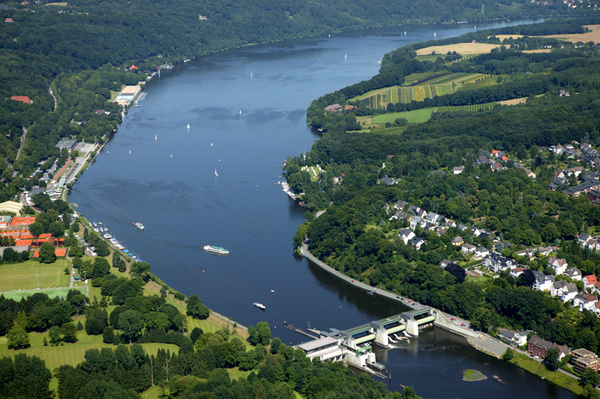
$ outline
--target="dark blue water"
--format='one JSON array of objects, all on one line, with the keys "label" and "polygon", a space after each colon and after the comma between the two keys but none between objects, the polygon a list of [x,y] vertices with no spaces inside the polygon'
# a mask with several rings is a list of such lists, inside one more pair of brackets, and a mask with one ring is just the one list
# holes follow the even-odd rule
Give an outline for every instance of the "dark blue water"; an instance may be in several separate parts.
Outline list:
[{"label": "dark blue water", "polygon": [[[399,305],[366,294],[330,277],[320,269],[293,255],[292,237],[303,220],[304,211],[283,194],[277,182],[281,180],[281,166],[287,157],[308,151],[318,137],[306,126],[305,113],[311,101],[319,96],[376,75],[382,55],[401,46],[430,39],[460,35],[475,28],[463,26],[439,28],[406,28],[298,41],[236,50],[186,64],[164,74],[148,84],[142,107],[131,109],[115,136],[80,180],[68,199],[79,205],[78,211],[90,221],[100,221],[133,252],[152,265],[152,271],[172,287],[187,295],[196,294],[211,308],[247,326],[264,320],[285,343],[299,343],[303,338],[283,328],[283,321],[325,329],[332,327],[344,329],[401,312]],[[392,374],[391,389],[399,389],[398,384],[414,385],[419,394],[428,397],[501,398],[518,392],[529,397],[573,397],[567,391],[554,389],[550,384],[471,349],[463,340],[439,330],[431,330],[405,348],[380,354]],[[478,368],[490,377],[484,382],[466,383],[460,379],[463,368]],[[215,256],[201,250],[206,243],[230,249],[230,256]],[[132,225],[136,220],[145,224],[146,231],[139,231]],[[267,305],[264,313],[251,305],[256,301]]]}]

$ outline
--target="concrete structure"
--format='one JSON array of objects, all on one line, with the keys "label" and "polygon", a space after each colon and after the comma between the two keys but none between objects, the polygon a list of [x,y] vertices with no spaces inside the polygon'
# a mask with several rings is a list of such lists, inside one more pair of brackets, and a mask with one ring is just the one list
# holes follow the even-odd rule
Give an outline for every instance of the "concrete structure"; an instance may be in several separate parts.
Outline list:
[{"label": "concrete structure", "polygon": [[312,341],[297,345],[296,348],[302,349],[309,359],[318,358],[322,361],[343,361],[360,369],[380,376],[385,367],[376,361],[376,357],[372,350],[372,342],[386,348],[390,348],[392,343],[397,342],[404,337],[394,335],[400,333],[414,337],[418,337],[420,329],[433,325],[436,318],[431,309],[426,307],[421,309],[410,311],[341,331],[333,328],[328,332],[320,332],[321,337]]},{"label": "concrete structure", "polygon": [[0,212],[6,212],[14,214],[20,217],[23,206],[24,205],[17,202],[11,201],[5,201],[7,202],[0,203]]}]

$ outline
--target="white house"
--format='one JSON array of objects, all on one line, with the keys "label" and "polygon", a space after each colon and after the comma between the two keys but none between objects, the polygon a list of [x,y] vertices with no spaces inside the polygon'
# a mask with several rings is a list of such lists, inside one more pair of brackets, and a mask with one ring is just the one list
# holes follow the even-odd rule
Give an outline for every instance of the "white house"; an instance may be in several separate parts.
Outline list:
[{"label": "white house", "polygon": [[414,232],[407,228],[406,228],[399,230],[398,236],[403,240],[404,244],[406,244],[407,245],[410,240],[415,236]]},{"label": "white house", "polygon": [[550,257],[548,260],[548,264],[554,269],[556,275],[558,275],[562,274],[566,271],[568,264],[566,260],[561,258],[554,257]]}]

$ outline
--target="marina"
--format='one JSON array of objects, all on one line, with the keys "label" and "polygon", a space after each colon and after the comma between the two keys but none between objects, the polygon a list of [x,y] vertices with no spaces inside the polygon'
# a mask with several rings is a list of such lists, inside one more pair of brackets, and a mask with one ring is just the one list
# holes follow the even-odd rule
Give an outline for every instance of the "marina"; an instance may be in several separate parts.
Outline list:
[{"label": "marina", "polygon": [[[93,222],[89,225],[93,228],[91,229],[103,237],[108,244],[116,250],[119,251],[126,257],[133,261],[139,262],[143,261],[138,256],[130,251],[118,240],[109,232],[108,228],[104,226],[102,222]],[[83,244],[84,244],[84,240],[80,240]]]}]

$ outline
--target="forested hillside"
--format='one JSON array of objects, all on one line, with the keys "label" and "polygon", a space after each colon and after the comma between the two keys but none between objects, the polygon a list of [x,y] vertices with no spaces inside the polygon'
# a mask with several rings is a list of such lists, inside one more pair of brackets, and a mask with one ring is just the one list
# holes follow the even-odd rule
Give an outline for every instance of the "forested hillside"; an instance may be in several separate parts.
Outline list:
[{"label": "forested hillside", "polygon": [[[279,2],[257,1],[209,2],[188,0],[123,2],[110,0],[101,2],[85,1],[63,2],[31,1],[0,3],[0,18],[5,21],[0,32],[1,45],[0,52],[0,155],[6,162],[0,162],[0,202],[10,199],[23,187],[29,189],[39,184],[38,180],[60,155],[55,145],[62,137],[99,143],[105,141],[121,121],[120,107],[110,101],[124,84],[134,84],[145,79],[160,66],[236,47],[338,32],[409,23],[454,23],[458,21],[487,21],[500,18],[524,18],[559,15],[575,15],[588,12],[569,8],[558,0],[543,3],[524,1],[507,3],[492,1],[474,3],[430,1],[426,4],[380,0],[375,2],[353,1],[326,2],[322,1]],[[12,99],[28,97],[25,103]],[[26,139],[20,143],[27,129]],[[17,160],[19,148],[23,152]]]}]

